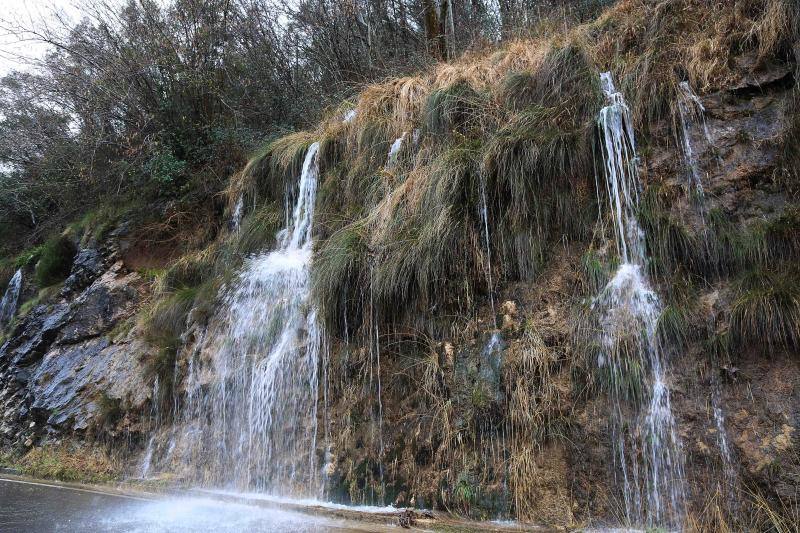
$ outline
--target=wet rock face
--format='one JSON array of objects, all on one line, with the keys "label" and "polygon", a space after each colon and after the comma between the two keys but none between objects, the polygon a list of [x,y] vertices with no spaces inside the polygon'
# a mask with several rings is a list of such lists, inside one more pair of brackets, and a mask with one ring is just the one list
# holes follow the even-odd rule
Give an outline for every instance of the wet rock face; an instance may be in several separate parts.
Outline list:
[{"label": "wet rock face", "polygon": [[131,333],[116,341],[110,338],[116,327],[133,316],[138,308],[141,280],[137,273],[128,273],[121,262],[110,264],[114,257],[89,248],[80,252],[62,292],[62,299],[54,303],[37,306],[23,319],[0,349],[0,446],[35,442],[41,434],[87,430],[102,414],[101,398],[110,399],[134,410],[142,406],[147,399],[148,387],[143,383],[144,373],[139,355],[148,348]]},{"label": "wet rock face", "polygon": [[65,281],[61,293],[62,296],[68,296],[79,292],[87,287],[105,271],[109,258],[96,249],[92,248],[83,248],[78,253],[75,259],[69,276]]},{"label": "wet rock face", "polygon": [[[696,159],[700,182],[705,191],[706,210],[718,209],[735,219],[745,221],[769,215],[784,208],[787,198],[785,188],[775,180],[774,173],[780,158],[782,136],[787,126],[787,104],[793,91],[794,83],[792,66],[785,64],[770,64],[751,72],[747,70],[740,80],[724,90],[699,97],[704,108],[705,122],[691,125],[688,129],[689,143]],[[647,159],[648,187],[655,185],[660,181],[671,186],[687,187],[690,173],[685,156],[673,147],[659,146]],[[696,226],[703,222],[697,218],[697,210],[687,197],[684,202],[676,202],[673,206],[683,219],[693,220]],[[676,138],[675,125],[666,123],[651,136],[655,139]]]}]

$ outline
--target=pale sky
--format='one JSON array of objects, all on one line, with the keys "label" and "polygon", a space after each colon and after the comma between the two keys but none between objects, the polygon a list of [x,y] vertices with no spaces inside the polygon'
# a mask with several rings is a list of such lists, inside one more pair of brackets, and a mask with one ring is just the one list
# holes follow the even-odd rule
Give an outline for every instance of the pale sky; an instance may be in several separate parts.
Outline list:
[{"label": "pale sky", "polygon": [[43,45],[28,41],[20,42],[18,38],[7,31],[7,27],[21,25],[27,27],[40,25],[40,21],[51,19],[53,11],[62,11],[72,22],[77,22],[81,18],[78,0],[0,0],[0,64],[0,75],[7,73],[9,70],[23,68],[16,56],[21,56],[37,58],[42,56],[46,49]]}]

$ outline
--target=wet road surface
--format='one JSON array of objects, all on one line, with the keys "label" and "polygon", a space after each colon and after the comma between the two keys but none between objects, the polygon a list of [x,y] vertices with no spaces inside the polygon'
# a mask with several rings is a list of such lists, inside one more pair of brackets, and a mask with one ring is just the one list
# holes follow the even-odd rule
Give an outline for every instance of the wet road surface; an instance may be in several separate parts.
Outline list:
[{"label": "wet road surface", "polygon": [[239,532],[310,533],[376,531],[366,525],[307,515],[294,512],[220,501],[210,498],[165,498],[151,499],[14,479],[0,478],[0,532],[27,533],[49,532],[150,533],[175,532],[184,533]]}]

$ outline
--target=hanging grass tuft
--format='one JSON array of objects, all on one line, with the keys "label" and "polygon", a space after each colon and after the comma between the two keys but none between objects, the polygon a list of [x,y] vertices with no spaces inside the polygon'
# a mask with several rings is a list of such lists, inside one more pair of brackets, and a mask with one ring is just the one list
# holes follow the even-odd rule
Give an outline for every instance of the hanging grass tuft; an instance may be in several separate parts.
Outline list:
[{"label": "hanging grass tuft", "polygon": [[484,108],[487,104],[486,97],[477,92],[467,81],[458,81],[447,87],[435,90],[429,94],[425,107],[425,133],[438,136],[444,136],[456,133],[466,135],[472,130],[479,130]]},{"label": "hanging grass tuft", "polygon": [[784,348],[795,349],[800,346],[800,278],[795,266],[783,265],[783,268],[767,269],[759,268],[748,272],[739,278],[737,285],[737,295],[731,311],[730,326],[731,343],[738,348],[759,347],[772,351]]}]

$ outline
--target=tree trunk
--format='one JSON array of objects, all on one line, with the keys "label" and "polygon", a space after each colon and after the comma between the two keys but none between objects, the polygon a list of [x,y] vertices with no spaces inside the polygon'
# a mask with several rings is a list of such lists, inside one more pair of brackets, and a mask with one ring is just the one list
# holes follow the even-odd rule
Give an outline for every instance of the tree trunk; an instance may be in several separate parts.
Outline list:
[{"label": "tree trunk", "polygon": [[447,49],[443,31],[444,27],[445,21],[440,21],[437,12],[435,0],[423,0],[424,18],[427,43],[429,53],[439,60],[447,60]]}]

